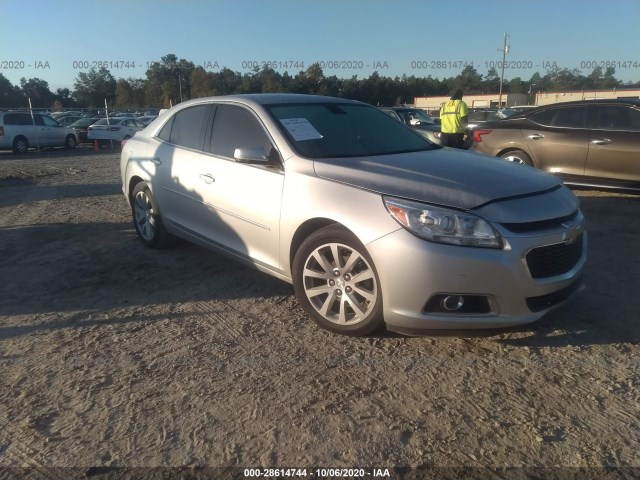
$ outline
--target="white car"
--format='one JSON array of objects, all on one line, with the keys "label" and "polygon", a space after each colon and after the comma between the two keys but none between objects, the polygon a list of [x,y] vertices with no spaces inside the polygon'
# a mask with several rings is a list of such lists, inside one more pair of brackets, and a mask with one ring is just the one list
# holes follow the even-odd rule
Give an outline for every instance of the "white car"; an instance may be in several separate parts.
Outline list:
[{"label": "white car", "polygon": [[111,117],[102,119],[89,126],[87,136],[88,140],[92,142],[96,140],[100,143],[112,140],[118,142],[132,138],[137,131],[144,129],[146,125],[140,121],[134,118],[122,117]]}]

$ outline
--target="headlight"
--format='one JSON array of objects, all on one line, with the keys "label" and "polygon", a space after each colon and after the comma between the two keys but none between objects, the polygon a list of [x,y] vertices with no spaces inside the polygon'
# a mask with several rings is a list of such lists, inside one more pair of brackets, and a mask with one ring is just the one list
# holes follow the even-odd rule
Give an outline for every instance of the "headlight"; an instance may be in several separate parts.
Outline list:
[{"label": "headlight", "polygon": [[383,197],[386,208],[393,218],[405,228],[418,237],[434,242],[457,245],[492,248],[502,248],[502,241],[499,234],[488,222],[477,216],[459,211],[449,209],[397,198]]}]

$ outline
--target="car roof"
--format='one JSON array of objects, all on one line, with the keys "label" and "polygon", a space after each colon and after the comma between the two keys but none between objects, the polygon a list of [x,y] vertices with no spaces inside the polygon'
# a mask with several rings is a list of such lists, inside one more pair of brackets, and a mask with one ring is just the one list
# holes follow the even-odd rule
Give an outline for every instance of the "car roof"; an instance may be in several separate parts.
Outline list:
[{"label": "car roof", "polygon": [[563,106],[574,106],[585,105],[604,104],[608,103],[613,104],[628,104],[636,106],[640,106],[640,99],[636,98],[614,98],[612,99],[596,99],[582,100],[563,102],[556,103],[538,106],[538,108],[546,107]]},{"label": "car roof", "polygon": [[282,104],[303,104],[316,103],[320,104],[333,103],[367,105],[361,102],[344,98],[316,95],[300,94],[278,93],[257,93],[255,94],[238,94],[225,96],[203,97],[187,101],[176,105],[181,107],[193,104],[206,103],[216,101],[236,101],[248,104],[252,103],[264,106]]}]

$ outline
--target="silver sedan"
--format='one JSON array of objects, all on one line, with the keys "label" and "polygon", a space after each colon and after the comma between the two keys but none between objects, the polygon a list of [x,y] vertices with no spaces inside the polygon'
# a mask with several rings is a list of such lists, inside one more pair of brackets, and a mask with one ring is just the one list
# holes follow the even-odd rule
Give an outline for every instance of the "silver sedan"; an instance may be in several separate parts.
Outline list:
[{"label": "silver sedan", "polygon": [[179,236],[237,259],[292,284],[300,305],[321,327],[344,334],[365,335],[383,327],[409,335],[435,329],[504,327],[535,321],[581,288],[581,274],[586,261],[587,237],[578,200],[557,178],[527,167],[462,151],[441,148],[374,107],[346,99],[290,94],[259,94],[203,98],[185,102],[168,110],[124,145],[121,158],[122,190],[131,207],[134,225],[142,242],[152,248],[163,248]]}]

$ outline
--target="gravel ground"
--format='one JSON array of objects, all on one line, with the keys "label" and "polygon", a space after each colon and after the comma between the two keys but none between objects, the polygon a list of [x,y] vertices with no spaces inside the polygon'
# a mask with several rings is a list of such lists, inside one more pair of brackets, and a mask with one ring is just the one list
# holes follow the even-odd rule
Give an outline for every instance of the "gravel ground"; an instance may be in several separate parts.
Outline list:
[{"label": "gravel ground", "polygon": [[290,285],[185,242],[165,251],[148,250],[136,239],[119,181],[119,154],[83,148],[73,152],[47,151],[22,157],[0,153],[0,478],[13,478],[23,473],[31,478],[105,478],[118,467],[466,467],[486,472],[512,467],[545,467],[622,468],[599,473],[640,475],[640,248],[640,196],[600,191],[578,191],[589,229],[589,259],[586,275],[587,289],[540,321],[525,328],[471,334],[406,337],[389,334],[353,339],[320,330],[297,305]]}]

